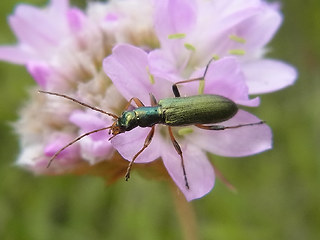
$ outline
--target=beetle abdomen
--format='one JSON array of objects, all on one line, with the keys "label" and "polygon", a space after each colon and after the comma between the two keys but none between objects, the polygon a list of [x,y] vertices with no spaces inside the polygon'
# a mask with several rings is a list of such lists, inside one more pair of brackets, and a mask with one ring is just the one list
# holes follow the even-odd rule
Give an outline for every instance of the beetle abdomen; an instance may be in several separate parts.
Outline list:
[{"label": "beetle abdomen", "polygon": [[187,97],[183,97],[169,98],[160,100],[158,104],[162,111],[164,122],[163,124],[174,126],[181,126],[199,124],[204,124],[217,123],[225,121],[233,117],[237,113],[238,109],[237,105],[231,100],[222,96],[216,95],[211,95],[199,95]]}]

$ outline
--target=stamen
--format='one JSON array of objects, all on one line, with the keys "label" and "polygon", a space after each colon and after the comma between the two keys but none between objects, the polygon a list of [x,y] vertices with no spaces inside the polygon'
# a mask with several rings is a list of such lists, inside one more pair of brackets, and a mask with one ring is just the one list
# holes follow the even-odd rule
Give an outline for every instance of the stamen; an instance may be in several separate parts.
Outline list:
[{"label": "stamen", "polygon": [[196,51],[196,49],[192,44],[186,43],[184,45],[186,49],[192,51]]},{"label": "stamen", "polygon": [[242,56],[245,55],[246,51],[245,53],[245,50],[241,49],[231,49],[233,50],[229,50],[229,54]]},{"label": "stamen", "polygon": [[246,40],[245,39],[233,34],[229,36],[229,40],[230,39],[236,42],[244,44],[246,43]]},{"label": "stamen", "polygon": [[178,130],[178,134],[179,136],[183,136],[193,133],[194,130],[193,129],[188,127],[183,127],[185,128],[182,128]]},{"label": "stamen", "polygon": [[148,74],[149,80],[151,84],[155,84],[155,80],[154,77],[150,72],[149,65],[148,67],[147,65],[146,70]]},{"label": "stamen", "polygon": [[212,57],[213,60],[219,60],[221,58],[217,55],[215,53]]},{"label": "stamen", "polygon": [[177,34],[172,34],[168,35],[168,39],[182,39],[186,37],[186,34],[182,33],[175,33]]},{"label": "stamen", "polygon": [[202,80],[200,80],[199,83],[198,94],[200,95],[204,93],[205,83],[204,79]]}]

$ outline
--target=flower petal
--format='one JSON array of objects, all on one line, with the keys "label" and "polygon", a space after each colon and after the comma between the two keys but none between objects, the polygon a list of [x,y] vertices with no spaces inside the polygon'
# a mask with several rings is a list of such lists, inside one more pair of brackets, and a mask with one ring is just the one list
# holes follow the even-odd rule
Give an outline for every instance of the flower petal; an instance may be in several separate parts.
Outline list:
[{"label": "flower petal", "polygon": [[[196,23],[197,15],[197,10],[196,1],[192,0],[187,1],[181,0],[163,0],[159,1],[155,1],[155,16],[154,23],[157,36],[160,41],[161,47],[162,48],[157,51],[156,55],[172,63],[166,66],[170,72],[175,69],[179,70],[184,68],[188,61],[190,57],[191,51],[186,48],[185,45],[186,41],[191,33]],[[153,53],[151,53],[151,57],[154,57]]]},{"label": "flower petal", "polygon": [[40,87],[44,89],[45,88],[46,88],[50,74],[52,73],[51,69],[47,64],[43,62],[39,62],[29,61],[27,64],[27,69],[28,71]]},{"label": "flower petal", "polygon": [[162,0],[160,1],[155,1],[155,18],[154,22],[158,38],[159,38],[162,44],[168,41],[168,36],[172,34],[182,34],[180,33],[186,34],[192,28],[196,21],[196,6],[194,0],[184,1],[186,0]]},{"label": "flower petal", "polygon": [[53,46],[57,46],[64,34],[61,33],[65,32],[61,28],[57,27],[56,21],[49,18],[45,11],[39,9],[31,6],[20,4],[16,9],[15,14],[9,17],[9,21],[10,25],[20,42],[27,44],[35,49],[38,49],[40,54],[42,50],[43,51],[48,52],[48,48]]},{"label": "flower petal", "polygon": [[164,79],[168,80],[172,82],[176,82],[182,80],[184,80],[179,76],[179,72],[176,65],[176,61],[175,56],[159,49],[151,51],[148,55],[148,56],[150,67],[150,72],[154,75],[163,79]]},{"label": "flower petal", "polygon": [[1,46],[0,49],[0,60],[18,64],[24,64],[28,62],[29,61],[36,60],[40,59],[39,58],[36,53],[24,46]]},{"label": "flower petal", "polygon": [[[198,129],[194,129],[194,133],[186,136],[187,140],[195,144],[201,148],[207,151],[218,155],[230,157],[241,157],[256,154],[267,150],[272,147],[272,133],[270,127],[264,124],[253,126],[248,126],[232,129],[228,129],[219,131]],[[256,123],[262,121],[255,116],[243,110],[240,110],[232,119],[216,125],[231,126],[242,124]]]},{"label": "flower petal", "polygon": [[238,5],[235,0],[233,3],[220,1],[210,1],[203,4],[198,4],[202,6],[200,14],[198,13],[199,18],[197,22],[200,25],[193,30],[192,42],[197,50],[196,54],[198,59],[204,59],[204,61],[208,61],[212,54],[222,57],[227,55],[230,48],[230,44],[234,44],[234,41],[230,41],[229,37],[235,27],[245,20],[257,14],[260,8],[254,3],[248,3],[241,1]]},{"label": "flower petal", "polygon": [[244,105],[251,106],[255,106],[259,105],[259,98],[251,99],[248,98],[248,87],[247,87],[244,75],[236,58],[234,57],[225,57],[215,62],[211,63],[208,69],[205,79],[205,88],[204,93],[211,94],[216,94],[224,96],[230,99],[239,104]]},{"label": "flower petal", "polygon": [[113,48],[112,54],[103,60],[103,67],[105,72],[110,78],[121,94],[128,100],[133,97],[137,97],[143,102],[149,102],[149,97],[148,93],[151,85],[149,81],[147,72],[148,64],[147,53],[139,48],[126,44],[120,44]]},{"label": "flower petal", "polygon": [[113,54],[104,59],[103,63],[103,67],[105,72],[110,78],[121,94],[129,101],[132,97],[138,97],[146,106],[150,102],[150,98],[149,93],[154,94],[157,99],[160,97],[166,96],[171,87],[170,83],[163,79],[154,79],[153,78],[154,82],[152,82],[150,72],[147,53],[141,49],[127,44],[120,44],[113,48]]},{"label": "flower petal", "polygon": [[243,70],[246,77],[247,82],[249,89],[249,94],[259,94],[271,92],[279,90],[293,84],[297,78],[298,73],[296,69],[290,65],[281,61],[270,59],[265,59],[263,60],[258,60],[250,62],[243,64]]},{"label": "flower petal", "polygon": [[[74,137],[63,133],[59,133],[55,135],[57,136],[53,136],[51,141],[49,141],[46,145],[44,152],[47,157],[51,157],[62,148],[72,141]],[[59,160],[59,164],[69,164],[74,162],[78,160],[79,154],[79,146],[74,144],[73,144],[61,152],[55,159]]]},{"label": "flower petal", "polygon": [[[136,154],[141,150],[144,145],[145,140],[151,128],[141,128],[139,127],[132,130],[118,135],[111,140],[112,145],[114,146],[123,157],[129,161],[131,161]],[[160,136],[156,132],[149,146],[139,155],[135,161],[135,163],[145,163],[153,161],[160,157],[161,153],[163,150],[163,144]]]},{"label": "flower petal", "polygon": [[108,140],[108,138],[103,139],[99,140],[94,140],[90,138],[85,138],[80,141],[81,150],[81,155],[83,159],[87,161],[91,164],[95,164],[101,161],[104,161],[112,157],[114,150],[113,146],[112,145]]},{"label": "flower petal", "polygon": [[183,193],[188,201],[199,198],[203,196],[209,192],[214,187],[215,177],[212,165],[211,164],[204,153],[197,147],[191,144],[184,144],[182,149],[183,153],[185,169],[190,189],[187,188],[184,176],[180,157],[173,147],[170,143],[166,143],[171,145],[162,150],[162,157],[164,164],[170,175],[179,188]]},{"label": "flower petal", "polygon": [[82,30],[86,17],[84,13],[80,10],[76,8],[71,8],[67,13],[67,18],[69,25],[71,31],[77,33],[75,32],[80,32],[78,31]]},{"label": "flower petal", "polygon": [[54,12],[58,13],[56,14],[63,13],[68,10],[69,4],[69,0],[51,0],[50,4],[51,8],[50,9]]},{"label": "flower petal", "polygon": [[[86,160],[92,164],[105,160],[111,156],[114,150],[111,143],[107,140],[111,137],[108,133],[108,130],[104,130],[90,135],[80,140],[81,152],[82,158]],[[85,112],[84,111],[76,110],[71,115],[69,119],[70,121],[80,127],[81,129],[79,134],[84,134],[94,130],[99,129],[112,124],[111,120],[108,119],[104,120],[100,118],[97,114]]]},{"label": "flower petal", "polygon": [[[88,132],[92,131],[112,125],[112,121],[108,118],[104,119],[100,118],[97,114],[85,112],[84,111],[76,110],[71,114],[69,120],[73,123],[78,126],[82,129],[82,134]],[[106,140],[112,136],[110,135],[109,135],[107,130],[99,132],[90,135],[89,138],[91,138],[94,140]]]},{"label": "flower petal", "polygon": [[[223,27],[222,35],[216,37],[214,46],[217,54],[228,54],[229,51],[235,49],[241,49],[245,51],[246,55],[250,56],[256,54],[260,54],[261,50],[272,38],[279,27],[282,21],[282,17],[278,11],[268,5],[263,3],[255,6],[253,5],[241,13],[241,11],[235,12],[235,14],[228,16],[228,18],[224,20],[223,24],[219,25]],[[243,42],[239,42],[231,38],[231,36],[239,37],[245,41]],[[242,18],[239,18],[237,22],[233,21],[242,16]],[[233,25],[229,24],[233,22]],[[247,56],[243,57],[246,58]]]},{"label": "flower petal", "polygon": [[248,19],[242,22],[238,28],[235,34],[242,37],[246,40],[246,46],[251,49],[255,49],[264,47],[273,37],[276,32],[280,26],[282,22],[282,16],[273,6],[262,3],[261,5],[259,13]]}]

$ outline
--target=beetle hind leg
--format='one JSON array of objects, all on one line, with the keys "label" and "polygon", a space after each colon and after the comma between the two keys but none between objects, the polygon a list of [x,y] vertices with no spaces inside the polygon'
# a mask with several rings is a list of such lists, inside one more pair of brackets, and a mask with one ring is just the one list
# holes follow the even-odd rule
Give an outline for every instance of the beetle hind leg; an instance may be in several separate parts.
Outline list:
[{"label": "beetle hind leg", "polygon": [[214,125],[210,125],[196,124],[195,126],[202,129],[209,130],[221,130],[232,129],[239,128],[247,126],[251,126],[260,125],[265,123],[265,121],[260,121],[258,122],[245,124],[241,124],[232,126]]}]

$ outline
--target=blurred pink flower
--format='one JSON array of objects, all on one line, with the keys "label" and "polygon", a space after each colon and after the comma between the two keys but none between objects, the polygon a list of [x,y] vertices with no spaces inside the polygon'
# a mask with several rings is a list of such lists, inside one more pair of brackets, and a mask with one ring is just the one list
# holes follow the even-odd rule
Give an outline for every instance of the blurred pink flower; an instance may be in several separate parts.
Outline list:
[{"label": "blurred pink flower", "polygon": [[248,0],[208,1],[194,0],[190,1],[178,0],[164,0],[155,2],[155,30],[161,46],[160,49],[153,51],[148,58],[154,58],[155,63],[153,71],[159,71],[163,78],[170,78],[171,75],[181,74],[181,70],[185,72],[192,71],[193,68],[206,65],[213,56],[220,57],[235,55],[241,66],[241,69],[245,75],[245,79],[249,89],[249,94],[260,94],[275,91],[293,84],[297,76],[295,68],[279,60],[264,58],[264,54],[267,52],[266,45],[272,38],[278,29],[282,21],[282,16],[276,4],[272,4],[259,0]]},{"label": "blurred pink flower", "polygon": [[[140,45],[153,42],[153,38],[151,2],[147,0],[96,2],[89,3],[88,7],[85,11],[69,6],[69,0],[51,0],[46,8],[39,8],[25,4],[21,4],[16,7],[14,14],[8,18],[10,26],[18,40],[17,45],[0,46],[0,60],[25,65],[27,69],[38,85],[36,89],[42,89],[66,94],[107,111],[120,111],[125,102],[123,98],[102,70],[102,59],[110,53],[114,44],[118,42],[127,42]],[[110,123],[111,119],[100,114],[93,113],[63,99],[42,95],[33,90],[31,101],[24,106],[20,113],[21,118],[15,123],[15,129],[20,137],[21,151],[17,164],[40,174],[58,174],[67,173],[87,163],[91,166],[112,158],[115,151],[108,139],[103,133],[98,133],[91,136],[61,153],[51,166],[47,168],[48,159],[64,145],[79,135],[96,127]],[[74,153],[66,154],[70,151]]]}]

